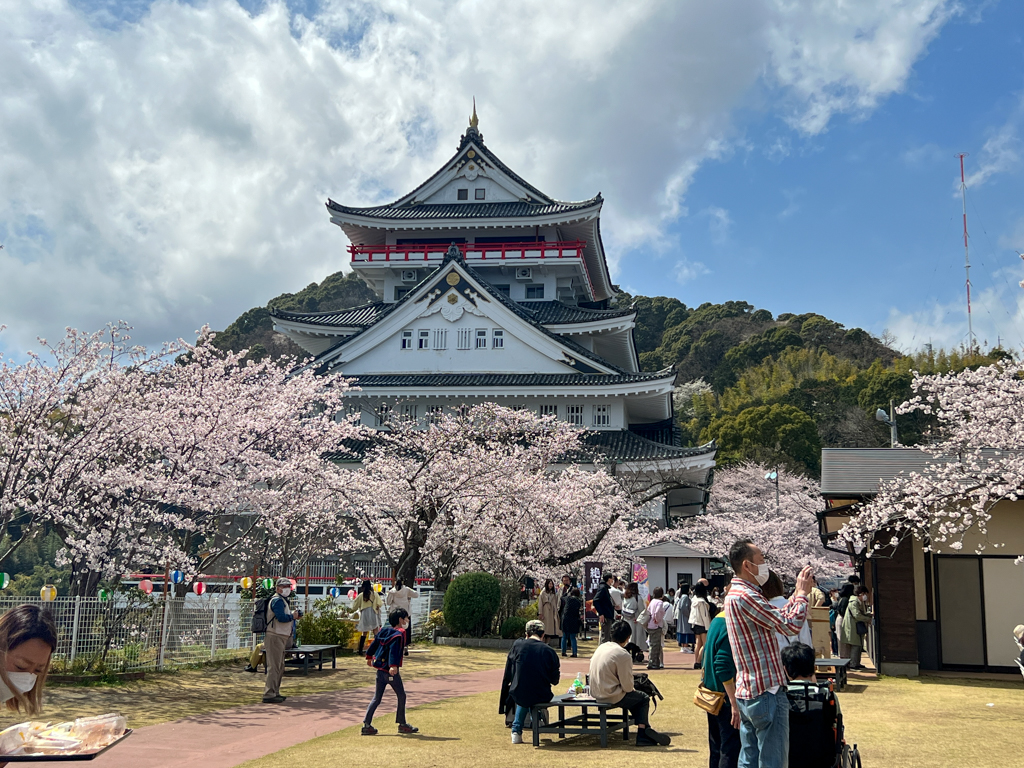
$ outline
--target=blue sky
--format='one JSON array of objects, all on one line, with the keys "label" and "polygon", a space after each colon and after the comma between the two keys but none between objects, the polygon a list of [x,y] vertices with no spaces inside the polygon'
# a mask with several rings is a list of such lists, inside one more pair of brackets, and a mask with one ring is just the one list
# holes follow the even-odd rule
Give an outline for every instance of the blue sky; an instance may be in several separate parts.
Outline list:
[{"label": "blue sky", "polygon": [[454,151],[475,94],[488,147],[547,193],[568,200],[604,193],[603,234],[616,282],[633,293],[676,295],[688,305],[741,299],[776,312],[819,312],[845,324],[893,334],[899,348],[959,344],[967,338],[956,152],[966,151],[976,333],[982,341],[1024,348],[1024,261],[1024,199],[1020,139],[1024,118],[1024,7],[1019,3],[940,0],[860,0],[856,3],[768,0],[593,2],[584,15],[575,1],[537,0],[498,5],[467,0],[305,0],[297,2],[50,0],[10,6],[0,37],[0,278],[0,348],[17,354],[37,335],[52,337],[67,325],[91,329],[124,318],[146,345],[191,333],[205,323],[220,329],[246,309],[343,268],[345,240],[321,208],[327,196],[353,205],[386,201],[414,187]]}]

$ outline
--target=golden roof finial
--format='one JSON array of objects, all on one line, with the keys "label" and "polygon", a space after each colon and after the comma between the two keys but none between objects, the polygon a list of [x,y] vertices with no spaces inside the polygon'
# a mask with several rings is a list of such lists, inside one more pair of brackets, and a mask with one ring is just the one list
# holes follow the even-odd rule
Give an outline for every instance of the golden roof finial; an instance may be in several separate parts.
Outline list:
[{"label": "golden roof finial", "polygon": [[473,97],[473,112],[470,118],[469,123],[469,127],[474,129],[478,129],[478,119],[475,102],[475,97]]}]

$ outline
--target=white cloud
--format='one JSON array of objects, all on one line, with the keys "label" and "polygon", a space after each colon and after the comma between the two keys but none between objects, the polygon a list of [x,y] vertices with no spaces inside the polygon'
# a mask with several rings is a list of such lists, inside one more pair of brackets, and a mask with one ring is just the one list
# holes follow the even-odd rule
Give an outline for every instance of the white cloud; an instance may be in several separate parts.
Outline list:
[{"label": "white cloud", "polygon": [[659,241],[666,225],[684,213],[686,190],[703,162],[727,155],[739,141],[732,114],[766,78],[782,98],[781,109],[806,133],[821,131],[838,111],[861,113],[903,86],[913,65],[950,12],[942,0],[837,4],[823,0],[711,3],[689,0],[578,3],[537,0],[501,4],[454,0],[327,0],[308,19],[270,1],[254,16],[231,1],[132,3],[132,19],[118,23],[108,1],[90,18],[64,0],[6,4],[0,34],[0,226],[0,321],[9,324],[7,344],[21,347],[35,334],[51,335],[67,324],[90,329],[120,317],[137,326],[136,339],[148,343],[190,332],[206,321],[221,328],[246,308],[325,276],[344,265],[343,238],[321,208],[327,196],[352,204],[374,203],[408,191],[451,154],[475,94],[487,143],[512,166],[554,196],[576,200],[602,191],[608,200],[604,232],[613,267],[627,247]]},{"label": "white cloud", "polygon": [[718,245],[724,245],[729,239],[730,229],[733,222],[727,209],[716,206],[710,206],[701,212],[708,217],[708,224],[712,242]]},{"label": "white cloud", "polygon": [[697,261],[692,261],[684,257],[684,258],[677,260],[673,270],[676,281],[681,285],[685,285],[693,281],[699,277],[710,273],[710,270],[706,267],[704,263]]},{"label": "white cloud", "polygon": [[966,168],[975,168],[970,172],[965,174],[965,181],[968,189],[982,185],[995,175],[1015,170],[1020,167],[1021,142],[1018,134],[1020,121],[1024,115],[1019,108],[1008,122],[992,132],[973,163],[965,158]]}]

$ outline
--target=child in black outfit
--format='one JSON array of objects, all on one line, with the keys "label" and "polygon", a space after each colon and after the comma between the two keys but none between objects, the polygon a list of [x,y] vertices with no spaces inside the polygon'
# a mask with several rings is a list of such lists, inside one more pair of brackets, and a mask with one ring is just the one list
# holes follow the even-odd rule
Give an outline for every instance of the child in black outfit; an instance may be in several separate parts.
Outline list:
[{"label": "child in black outfit", "polygon": [[406,610],[399,608],[389,613],[389,626],[382,628],[368,648],[366,658],[367,664],[377,670],[375,694],[367,709],[361,735],[376,735],[379,731],[372,726],[373,715],[381,700],[386,687],[390,685],[396,694],[398,701],[396,720],[399,734],[417,734],[418,729],[408,724],[405,717],[406,695],[400,675],[400,669],[404,658],[405,630],[409,624],[409,615]]}]

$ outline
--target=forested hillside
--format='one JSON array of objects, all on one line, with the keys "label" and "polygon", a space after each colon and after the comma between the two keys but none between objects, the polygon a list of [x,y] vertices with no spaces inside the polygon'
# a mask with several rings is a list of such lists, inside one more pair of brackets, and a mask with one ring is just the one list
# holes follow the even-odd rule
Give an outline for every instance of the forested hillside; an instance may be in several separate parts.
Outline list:
[{"label": "forested hillside", "polygon": [[[637,304],[636,340],[643,370],[672,368],[680,373],[674,407],[687,444],[718,440],[721,463],[752,459],[817,476],[822,447],[879,447],[888,445],[889,429],[874,419],[875,409],[910,398],[911,370],[928,373],[954,371],[989,363],[1009,355],[1000,348],[981,353],[934,351],[905,357],[860,328],[849,329],[817,313],[774,315],[740,300],[689,308],[676,298],[634,296],[621,292],[614,301],[617,306]],[[274,331],[268,309],[273,307],[306,313],[351,307],[377,300],[374,294],[359,278],[339,272],[294,294],[281,294],[265,306],[247,311],[218,336],[217,345],[231,349],[251,348],[256,356],[287,354],[302,358],[302,350]],[[926,439],[931,425],[922,414],[898,418],[902,444],[914,444]]]}]

